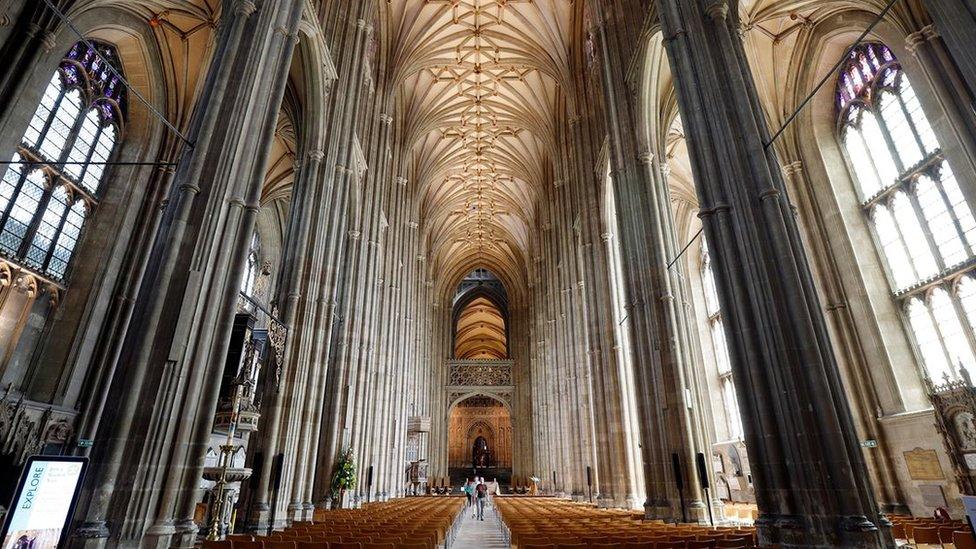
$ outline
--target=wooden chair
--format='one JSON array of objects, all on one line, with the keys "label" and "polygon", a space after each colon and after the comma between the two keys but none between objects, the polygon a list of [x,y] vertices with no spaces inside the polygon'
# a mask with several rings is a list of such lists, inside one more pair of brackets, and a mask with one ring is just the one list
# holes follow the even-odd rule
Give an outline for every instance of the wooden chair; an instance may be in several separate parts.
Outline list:
[{"label": "wooden chair", "polygon": [[246,541],[253,541],[254,537],[248,534],[231,534],[225,537],[229,541],[235,542]]},{"label": "wooden chair", "polygon": [[296,541],[290,540],[277,540],[273,541],[264,541],[264,549],[297,549],[296,545]]},{"label": "wooden chair", "polygon": [[329,544],[329,549],[362,549],[363,545],[361,542],[355,541],[343,541]]},{"label": "wooden chair", "polygon": [[693,541],[686,541],[686,549],[712,549],[716,547],[716,540],[697,540]]},{"label": "wooden chair", "polygon": [[913,540],[916,545],[937,545],[941,547],[941,541],[939,533],[939,528],[936,526],[916,526],[913,530]]},{"label": "wooden chair", "polygon": [[720,540],[716,542],[715,547],[722,549],[747,549],[750,545],[748,542],[742,539],[726,539],[724,540]]},{"label": "wooden chair", "polygon": [[939,537],[942,544],[944,545],[953,543],[953,533],[960,527],[952,525],[948,525],[944,526],[939,526]]},{"label": "wooden chair", "polygon": [[232,540],[232,549],[264,549],[264,543],[260,541],[242,541]]},{"label": "wooden chair", "polygon": [[232,549],[233,542],[229,540],[215,541],[205,540],[202,545],[203,549]]},{"label": "wooden chair", "polygon": [[363,549],[396,549],[397,544],[392,542],[371,542],[373,543],[363,544]]},{"label": "wooden chair", "polygon": [[967,530],[956,530],[953,534],[953,544],[956,549],[976,549],[976,538],[972,532]]},{"label": "wooden chair", "polygon": [[308,541],[306,542],[297,542],[297,549],[329,549],[329,545],[330,545],[328,541]]}]

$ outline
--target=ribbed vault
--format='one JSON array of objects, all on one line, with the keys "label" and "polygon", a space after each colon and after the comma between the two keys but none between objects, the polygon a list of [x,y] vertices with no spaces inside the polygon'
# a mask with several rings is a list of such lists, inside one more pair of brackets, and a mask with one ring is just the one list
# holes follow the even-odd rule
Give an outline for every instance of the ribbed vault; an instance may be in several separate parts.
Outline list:
[{"label": "ribbed vault", "polygon": [[485,297],[478,297],[470,302],[461,312],[457,320],[455,338],[455,358],[465,360],[507,359],[507,341],[505,321],[502,313],[494,303]]},{"label": "ribbed vault", "polygon": [[570,0],[391,0],[381,7],[382,31],[386,39],[388,68],[398,86],[397,102],[404,142],[410,147],[413,182],[421,198],[420,213],[434,271],[447,276],[476,262],[499,273],[511,273],[513,279],[523,279],[539,189],[552,181],[552,157],[557,114],[563,99],[563,83],[568,81],[569,39],[575,4]]}]

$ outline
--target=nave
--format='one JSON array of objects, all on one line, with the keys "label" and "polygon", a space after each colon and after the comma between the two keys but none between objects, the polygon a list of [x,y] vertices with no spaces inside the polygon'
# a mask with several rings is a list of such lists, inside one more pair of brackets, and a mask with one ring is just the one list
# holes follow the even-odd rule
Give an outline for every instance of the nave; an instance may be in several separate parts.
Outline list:
[{"label": "nave", "polygon": [[184,549],[256,536],[361,537],[363,542],[441,544],[459,534],[454,500],[473,477],[504,495],[498,508],[514,539],[543,526],[580,536],[574,520],[622,539],[667,536],[653,543],[735,543],[740,533],[759,546],[880,548],[957,532],[976,496],[976,65],[976,5],[967,0],[0,0],[0,514],[4,519],[3,546]]}]

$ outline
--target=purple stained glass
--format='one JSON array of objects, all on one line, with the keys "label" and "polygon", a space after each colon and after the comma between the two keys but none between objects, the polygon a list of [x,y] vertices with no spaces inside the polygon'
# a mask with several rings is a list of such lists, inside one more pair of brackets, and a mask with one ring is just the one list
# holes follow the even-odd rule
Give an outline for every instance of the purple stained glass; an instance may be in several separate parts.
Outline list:
[{"label": "purple stained glass", "polygon": [[868,55],[871,61],[871,64],[875,70],[879,69],[881,65],[877,57],[876,48],[871,47],[867,49]]},{"label": "purple stained glass", "polygon": [[63,63],[61,67],[65,84],[69,87],[79,85],[80,81],[77,66],[72,63]]},{"label": "purple stained glass", "polygon": [[[882,71],[880,67],[897,61],[888,47],[876,43],[861,45],[852,51],[846,64],[839,75],[838,84],[837,100],[839,112],[845,110],[853,101],[860,99],[868,103],[872,100],[874,93],[873,87],[877,81],[886,87],[890,87],[896,84],[901,71],[897,64]],[[851,121],[852,117],[847,116],[847,120]]]},{"label": "purple stained glass", "polygon": [[[117,123],[118,114],[111,104],[99,100],[104,97],[118,104],[118,110],[124,113],[126,106],[126,97],[125,88],[119,75],[110,67],[118,64],[118,57],[112,47],[99,43],[94,43],[95,49],[91,49],[85,42],[78,42],[71,49],[60,67],[66,84],[70,86],[80,86],[88,89],[92,102],[103,115],[103,120],[109,123]],[[79,65],[85,70],[87,78],[83,78]]]},{"label": "purple stained glass", "polygon": [[97,105],[99,110],[101,113],[103,120],[110,122],[113,122],[115,118],[115,112],[113,107],[108,102],[104,101],[100,101]]}]

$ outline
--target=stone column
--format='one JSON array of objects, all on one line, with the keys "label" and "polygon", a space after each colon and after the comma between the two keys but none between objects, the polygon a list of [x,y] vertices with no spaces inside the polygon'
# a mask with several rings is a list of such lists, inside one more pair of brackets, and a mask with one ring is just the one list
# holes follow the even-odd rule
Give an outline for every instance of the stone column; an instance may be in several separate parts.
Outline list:
[{"label": "stone column", "polygon": [[925,5],[951,53],[954,61],[966,81],[969,93],[968,97],[971,107],[976,101],[976,57],[972,54],[976,46],[976,0],[923,0]]},{"label": "stone column", "polygon": [[906,47],[918,61],[918,65],[925,76],[934,93],[935,98],[941,106],[948,124],[939,124],[942,116],[932,117],[937,134],[942,133],[937,130],[944,128],[946,133],[954,133],[962,147],[960,151],[951,140],[940,139],[948,160],[961,184],[960,188],[970,203],[976,202],[976,177],[973,173],[976,166],[976,113],[973,102],[955,64],[949,55],[934,25],[929,25],[905,37]]},{"label": "stone column", "polygon": [[[145,519],[157,517],[150,534],[160,541],[177,531],[171,519],[180,484],[200,470],[194,462],[202,423],[212,424],[218,383],[205,385],[206,373],[222,366],[227,301],[224,291],[228,285],[239,288],[239,279],[231,284],[226,275],[236,273],[230,251],[235,250],[239,226],[235,221],[247,218],[241,195],[253,181],[252,163],[215,175],[217,166],[229,155],[244,150],[260,164],[267,156],[261,116],[247,117],[236,101],[262,97],[269,110],[277,110],[274,78],[239,72],[241,65],[265,68],[276,75],[276,49],[264,47],[277,24],[288,24],[271,15],[247,26],[257,7],[251,0],[236,0],[225,10],[222,31],[193,126],[194,149],[182,159],[168,209],[139,299],[140,320],[123,359],[128,363],[115,382],[128,388],[112,407],[114,423],[104,426],[105,444],[95,457],[96,467],[92,477],[93,495],[86,511],[87,521],[77,534],[101,544],[110,533],[105,525],[110,512],[118,513],[121,530],[110,535],[126,538],[142,535]],[[198,305],[212,296],[218,301],[191,336],[175,326],[186,326]],[[111,505],[123,469],[132,473],[125,491],[138,493],[113,509]],[[227,206],[227,225],[207,224],[194,231],[186,231],[206,210],[216,217]],[[146,434],[146,429],[167,419],[183,413],[185,420],[174,431]],[[144,471],[173,468],[169,478],[147,476]],[[246,25],[249,39],[262,47],[242,47]],[[199,245],[208,250],[198,250],[205,260],[185,252]],[[288,5],[283,1],[272,9],[288,15]],[[208,364],[209,368],[188,366],[202,355],[208,356],[195,364]],[[213,241],[227,243],[217,251],[209,248]],[[239,87],[228,84],[236,69]],[[154,406],[146,408],[145,397],[154,398]],[[159,489],[159,500],[145,496]],[[196,208],[195,202],[199,196],[205,197]]]},{"label": "stone column", "polygon": [[847,388],[852,397],[853,418],[862,437],[877,441],[880,449],[865,452],[866,463],[883,512],[910,514],[899,483],[892,453],[888,449],[885,432],[876,411],[882,409],[869,370],[872,366],[866,358],[860,342],[841,273],[830,245],[830,235],[813,193],[813,186],[805,172],[801,161],[784,162],[783,169],[785,181],[801,212],[811,212],[803,217],[804,226],[810,234],[808,238],[810,260],[820,273],[820,290],[825,302],[827,319],[833,326],[834,346],[848,367],[846,379],[849,384]]},{"label": "stone column", "polygon": [[676,252],[666,185],[659,168],[652,169],[651,158],[640,149],[636,106],[626,77],[634,50],[631,39],[621,30],[630,14],[619,3],[601,2],[598,15],[602,20],[597,29],[607,129],[609,134],[611,178],[617,203],[624,276],[641,433],[641,446],[647,495],[644,507],[648,517],[673,520],[682,518],[681,501],[672,465],[675,454],[681,465],[685,501],[690,502],[690,518],[697,519],[705,516],[702,491],[694,465],[701,437],[696,436],[695,403],[687,397],[687,357],[682,345],[686,345],[675,304],[674,280],[667,270],[667,264]]},{"label": "stone column", "polygon": [[725,0],[658,0],[662,29],[676,87],[698,189],[700,210],[715,265],[737,391],[741,401],[748,448],[761,515],[758,521],[760,544],[788,547],[880,547],[890,545],[890,537],[878,530],[878,512],[810,271],[776,158],[763,145],[769,134],[737,30],[740,22]]}]

